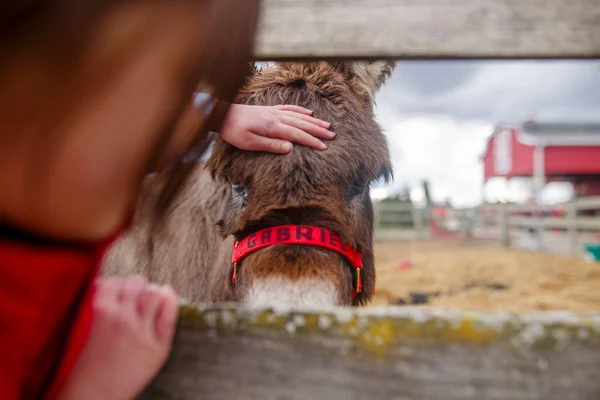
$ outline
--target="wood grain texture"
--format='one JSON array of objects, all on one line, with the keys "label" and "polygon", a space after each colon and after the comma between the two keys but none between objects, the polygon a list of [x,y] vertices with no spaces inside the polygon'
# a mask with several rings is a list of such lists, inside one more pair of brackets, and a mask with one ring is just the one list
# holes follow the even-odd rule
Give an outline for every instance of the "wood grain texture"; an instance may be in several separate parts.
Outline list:
[{"label": "wood grain texture", "polygon": [[444,311],[403,308],[339,309],[316,313],[241,309],[226,304],[202,307],[185,306],[182,310],[176,341],[169,362],[142,398],[151,399],[267,400],[271,399],[350,400],[358,399],[447,400],[469,399],[486,400],[596,400],[600,398],[600,315],[544,314],[513,316],[502,314],[472,314]]},{"label": "wood grain texture", "polygon": [[261,21],[255,54],[257,60],[356,58],[368,59],[457,58],[600,58],[600,0],[340,0],[263,0]]}]

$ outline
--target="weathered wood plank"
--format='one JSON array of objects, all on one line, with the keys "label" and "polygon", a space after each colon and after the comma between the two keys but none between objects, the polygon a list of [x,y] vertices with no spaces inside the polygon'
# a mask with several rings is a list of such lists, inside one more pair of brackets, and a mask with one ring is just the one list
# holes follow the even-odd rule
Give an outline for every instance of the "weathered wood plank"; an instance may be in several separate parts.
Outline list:
[{"label": "weathered wood plank", "polygon": [[534,213],[545,212],[555,210],[564,210],[569,203],[563,203],[559,204],[513,204],[507,205],[508,209],[511,213],[514,212],[536,212]]},{"label": "weathered wood plank", "polygon": [[378,211],[387,212],[394,212],[403,213],[401,212],[411,213],[415,207],[413,207],[412,203],[390,203],[378,202],[374,204],[374,207],[378,209]]},{"label": "weathered wood plank", "polygon": [[414,58],[600,58],[600,0],[340,0],[263,0],[261,22],[255,53],[257,60],[352,58],[408,59]]},{"label": "weathered wood plank", "polygon": [[326,399],[331,400],[376,399],[455,400],[459,399],[534,400],[596,400],[600,398],[600,315],[545,314],[512,316],[504,314],[472,314],[447,311],[403,308],[361,309],[341,309],[315,313],[281,312],[237,309],[223,304],[212,308],[187,306],[183,308],[173,352],[167,365],[142,398],[155,400],[164,399],[240,399]]},{"label": "weathered wood plank", "polygon": [[380,222],[384,222],[390,224],[414,224],[414,218],[411,212],[404,213],[390,212],[384,212],[380,211],[379,220]]},{"label": "weathered wood plank", "polygon": [[390,241],[395,242],[400,241],[413,240],[430,236],[429,235],[429,231],[426,226],[420,231],[416,229],[404,228],[386,228],[376,227],[374,234],[374,241],[379,242],[383,242]]},{"label": "weathered wood plank", "polygon": [[575,201],[577,209],[581,210],[592,209],[596,209],[600,208],[600,196],[591,196],[587,197],[584,197],[580,198]]},{"label": "weathered wood plank", "polygon": [[600,230],[600,218],[592,216],[593,217],[578,217],[572,221],[566,218],[560,217],[511,217],[508,223],[512,226],[518,225],[523,226],[529,226],[539,228],[560,228],[567,229],[574,224],[575,228],[591,230]]}]

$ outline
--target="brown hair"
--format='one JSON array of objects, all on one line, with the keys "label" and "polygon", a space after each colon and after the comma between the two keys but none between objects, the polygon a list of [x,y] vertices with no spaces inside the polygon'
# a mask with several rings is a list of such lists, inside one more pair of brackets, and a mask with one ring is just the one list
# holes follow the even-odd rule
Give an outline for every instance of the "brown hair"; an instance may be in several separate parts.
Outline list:
[{"label": "brown hair", "polygon": [[[252,54],[258,16],[258,4],[260,0],[245,0],[241,2],[234,0],[212,0],[211,5],[211,16],[208,20],[215,25],[206,28],[210,33],[209,37],[219,38],[214,40],[205,41],[203,53],[211,58],[201,60],[206,73],[202,79],[214,88],[213,96],[218,100],[210,117],[199,135],[201,142],[196,144],[196,152],[203,152],[210,141],[207,137],[209,131],[218,131],[229,108],[252,67],[250,61]],[[165,212],[174,198],[184,185],[194,168],[192,163],[184,163],[180,161],[172,168],[169,179],[157,199],[154,209],[156,217],[154,221],[161,220]]]},{"label": "brown hair", "polygon": [[[9,72],[17,59],[35,67],[43,63],[43,68],[35,69],[30,75],[41,80],[42,96],[53,95],[32,100],[37,94],[28,86],[17,94],[17,99],[0,98],[10,109],[5,110],[12,120],[0,122],[0,146],[5,146],[11,139],[11,124],[25,119],[50,121],[52,126],[44,127],[44,133],[39,138],[40,154],[46,153],[51,136],[48,131],[58,130],[71,109],[80,105],[76,93],[81,94],[81,86],[88,90],[95,90],[105,76],[124,63],[133,45],[139,43],[134,34],[123,35],[123,41],[110,53],[106,71],[94,71],[74,83],[70,78],[87,56],[86,48],[98,30],[103,29],[114,11],[129,7],[135,11],[135,6],[163,7],[168,11],[170,7],[190,4],[188,0],[157,1],[153,0],[133,0],[116,2],[108,0],[7,0],[0,2],[0,86],[10,83]],[[198,38],[204,38],[192,46],[183,68],[177,71],[180,75],[178,97],[168,119],[160,122],[156,128],[160,133],[146,168],[151,169],[163,145],[168,141],[190,100],[193,91],[199,87],[210,89],[211,95],[220,100],[208,121],[199,131],[197,146],[203,146],[201,141],[210,130],[218,130],[228,109],[243,82],[252,54],[258,18],[260,0],[199,0],[197,9],[199,19]],[[161,214],[187,179],[190,171],[185,167],[172,169],[171,179],[156,203],[157,214]],[[118,31],[118,22],[108,26]],[[60,86],[66,84],[72,85],[65,89]],[[22,75],[24,83],[29,75]],[[41,158],[38,168],[43,168]]]}]

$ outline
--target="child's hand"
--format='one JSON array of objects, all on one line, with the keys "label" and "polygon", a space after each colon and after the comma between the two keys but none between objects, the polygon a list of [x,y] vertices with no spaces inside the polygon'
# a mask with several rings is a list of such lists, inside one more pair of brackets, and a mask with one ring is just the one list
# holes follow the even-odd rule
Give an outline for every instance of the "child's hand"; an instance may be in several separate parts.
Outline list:
[{"label": "child's hand", "polygon": [[323,150],[328,147],[318,138],[327,139],[333,139],[336,135],[328,129],[331,124],[311,116],[312,111],[299,106],[289,105],[267,106],[255,106],[232,104],[227,117],[222,127],[220,134],[223,139],[232,145],[247,151],[266,151],[276,153],[289,153],[293,147],[292,142]]}]

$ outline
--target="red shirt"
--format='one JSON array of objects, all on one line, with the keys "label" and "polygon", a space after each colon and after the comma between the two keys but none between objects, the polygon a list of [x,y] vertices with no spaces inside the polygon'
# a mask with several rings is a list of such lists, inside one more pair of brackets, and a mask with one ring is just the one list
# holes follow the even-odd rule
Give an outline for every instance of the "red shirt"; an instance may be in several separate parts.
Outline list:
[{"label": "red shirt", "polygon": [[94,284],[104,252],[117,235],[113,235],[109,240],[86,246],[60,244],[38,241],[13,235],[0,234],[0,396],[1,400],[32,399],[55,400],[88,337],[92,313],[91,301],[94,293]]}]

